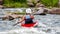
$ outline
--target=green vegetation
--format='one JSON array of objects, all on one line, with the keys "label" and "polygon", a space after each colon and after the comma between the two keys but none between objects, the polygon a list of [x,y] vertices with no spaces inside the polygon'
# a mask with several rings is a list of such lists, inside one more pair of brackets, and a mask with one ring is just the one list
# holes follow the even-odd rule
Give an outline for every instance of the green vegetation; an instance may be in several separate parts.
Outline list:
[{"label": "green vegetation", "polygon": [[[29,7],[27,4],[27,0],[4,0],[4,4],[2,4],[6,7],[17,8],[23,7],[24,8]],[[58,0],[40,0],[40,3],[44,4],[46,7],[58,7]],[[32,3],[35,4],[37,3],[33,0]]]},{"label": "green vegetation", "polygon": [[41,3],[48,7],[57,7],[58,5],[58,0],[41,0]]},{"label": "green vegetation", "polygon": [[6,7],[17,8],[24,7],[28,7],[26,1],[27,0],[4,0],[4,4],[2,4]]}]

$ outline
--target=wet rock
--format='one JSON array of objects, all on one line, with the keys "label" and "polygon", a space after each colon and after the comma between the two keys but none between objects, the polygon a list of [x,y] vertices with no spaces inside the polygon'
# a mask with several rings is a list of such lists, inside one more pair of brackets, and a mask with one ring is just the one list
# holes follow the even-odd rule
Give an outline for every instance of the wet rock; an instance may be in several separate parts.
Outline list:
[{"label": "wet rock", "polygon": [[39,14],[33,14],[36,15],[47,15],[45,13],[41,13]]},{"label": "wet rock", "polygon": [[2,17],[2,20],[6,20],[8,18],[6,17]]},{"label": "wet rock", "polygon": [[32,2],[32,0],[27,0],[27,2]]},{"label": "wet rock", "polygon": [[2,20],[13,20],[16,19],[11,16],[9,16],[7,17],[2,17]]},{"label": "wet rock", "polygon": [[44,12],[43,13],[47,14],[48,13],[48,9],[44,9]]},{"label": "wet rock", "polygon": [[7,15],[3,17],[2,16],[2,20],[13,20],[17,18],[21,18],[23,15],[11,14],[12,15]]},{"label": "wet rock", "polygon": [[35,0],[36,3],[39,3],[40,0]]},{"label": "wet rock", "polygon": [[0,5],[0,8],[4,8],[4,6]]},{"label": "wet rock", "polygon": [[10,15],[8,19],[11,20],[13,20],[16,19],[11,16]]},{"label": "wet rock", "polygon": [[28,2],[27,5],[30,7],[34,7],[34,4],[32,2]]},{"label": "wet rock", "polygon": [[36,6],[36,2],[37,3],[41,0],[27,0],[27,5],[30,7],[35,7]]},{"label": "wet rock", "polygon": [[46,8],[42,5],[40,5],[37,9],[37,11],[33,14],[36,15],[46,15],[48,11],[49,10],[45,9]]},{"label": "wet rock", "polygon": [[0,5],[3,5],[3,0],[0,0]]},{"label": "wet rock", "polygon": [[36,7],[39,7],[41,4],[42,3],[38,3],[37,2]]},{"label": "wet rock", "polygon": [[34,1],[36,3],[41,0],[26,0],[29,2],[33,2]]},{"label": "wet rock", "polygon": [[32,0],[27,0],[27,5],[30,7],[34,7],[34,3],[33,5]]},{"label": "wet rock", "polygon": [[41,4],[40,7],[45,7],[45,5]]},{"label": "wet rock", "polygon": [[50,12],[48,13],[53,14],[60,14],[60,8],[52,8]]},{"label": "wet rock", "polygon": [[36,7],[44,7],[46,6],[40,3],[38,3],[37,2]]},{"label": "wet rock", "polygon": [[0,0],[0,8],[1,8],[5,7],[3,5],[3,0]]}]

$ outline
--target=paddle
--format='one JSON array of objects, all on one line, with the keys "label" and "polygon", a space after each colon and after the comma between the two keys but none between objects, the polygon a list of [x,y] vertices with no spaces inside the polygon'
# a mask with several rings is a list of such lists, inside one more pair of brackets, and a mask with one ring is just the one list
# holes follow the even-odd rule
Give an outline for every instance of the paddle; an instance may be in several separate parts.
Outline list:
[{"label": "paddle", "polygon": [[20,23],[19,21],[18,23],[19,19],[16,19],[15,24],[11,25],[14,26],[15,26]]},{"label": "paddle", "polygon": [[12,25],[14,26],[20,23],[21,22],[18,22],[14,24]]}]

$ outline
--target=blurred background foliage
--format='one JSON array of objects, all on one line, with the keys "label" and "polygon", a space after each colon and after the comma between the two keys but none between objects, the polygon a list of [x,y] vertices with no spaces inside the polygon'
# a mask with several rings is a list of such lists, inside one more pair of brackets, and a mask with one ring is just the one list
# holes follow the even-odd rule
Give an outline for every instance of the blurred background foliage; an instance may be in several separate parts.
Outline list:
[{"label": "blurred background foliage", "polygon": [[[23,8],[21,7],[26,8],[30,6],[27,5],[28,1],[26,0],[4,0],[4,4],[2,4],[6,7],[15,8]],[[40,0],[39,3],[43,4],[47,7],[58,7],[58,4],[59,0]],[[35,5],[38,3],[34,1],[36,0],[32,0],[32,3]]]},{"label": "blurred background foliage", "polygon": [[49,7],[58,7],[58,4],[59,0],[41,0],[40,2],[46,6]]},{"label": "blurred background foliage", "polygon": [[21,7],[28,7],[26,3],[26,0],[4,0],[4,4],[2,4],[6,7],[18,8]]}]

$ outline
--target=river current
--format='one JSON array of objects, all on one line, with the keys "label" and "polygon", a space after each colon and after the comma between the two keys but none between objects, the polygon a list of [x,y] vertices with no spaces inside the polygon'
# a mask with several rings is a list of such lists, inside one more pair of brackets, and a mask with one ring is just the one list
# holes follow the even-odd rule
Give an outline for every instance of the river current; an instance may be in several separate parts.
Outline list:
[{"label": "river current", "polygon": [[[16,23],[19,19],[15,19],[11,21],[5,20],[4,21],[0,19],[0,34],[60,34],[60,15],[51,14],[47,14],[47,15],[42,16],[44,15],[33,15],[35,16],[35,20],[37,20],[39,24],[38,23],[38,27],[32,28],[24,28],[19,25],[21,24],[19,24],[15,26],[11,26]],[[0,11],[0,17],[4,16],[3,15]]]}]

